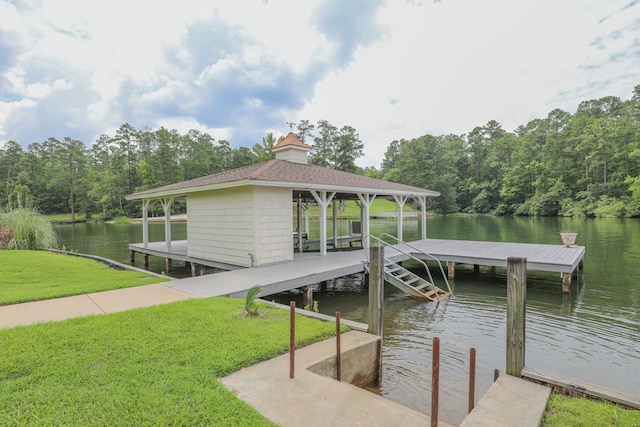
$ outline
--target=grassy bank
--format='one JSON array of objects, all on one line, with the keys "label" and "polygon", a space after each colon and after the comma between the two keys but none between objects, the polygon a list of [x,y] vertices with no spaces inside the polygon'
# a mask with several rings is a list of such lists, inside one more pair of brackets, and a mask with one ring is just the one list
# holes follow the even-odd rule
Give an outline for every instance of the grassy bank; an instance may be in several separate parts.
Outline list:
[{"label": "grassy bank", "polygon": [[[217,378],[287,351],[289,336],[288,311],[260,305],[265,315],[254,317],[241,317],[244,300],[223,298],[187,301],[113,314],[87,317],[0,331],[0,346],[3,356],[0,360],[0,425],[225,425],[271,425],[267,420],[224,388]],[[335,325],[297,316],[296,321],[297,343],[302,345],[331,336],[335,333]]]},{"label": "grassy bank", "polygon": [[111,268],[104,264],[92,260],[56,254],[45,251],[11,251],[5,250],[0,253],[0,305],[39,300],[137,286],[165,281],[163,279],[132,271],[122,271]]},{"label": "grassy bank", "polygon": [[640,426],[640,411],[623,409],[616,405],[610,403],[595,401],[584,398],[570,397],[559,395],[552,395],[549,401],[549,405],[542,424],[543,427],[609,427],[613,426],[622,427],[635,427]]}]

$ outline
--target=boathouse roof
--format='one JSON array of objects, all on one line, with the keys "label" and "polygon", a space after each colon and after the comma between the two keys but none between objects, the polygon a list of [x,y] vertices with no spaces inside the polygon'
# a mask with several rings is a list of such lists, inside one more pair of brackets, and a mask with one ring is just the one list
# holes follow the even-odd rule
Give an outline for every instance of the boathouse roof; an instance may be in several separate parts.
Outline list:
[{"label": "boathouse roof", "polygon": [[135,193],[126,197],[130,200],[138,200],[162,197],[181,196],[191,193],[226,188],[238,187],[247,185],[281,187],[290,188],[303,198],[311,198],[308,191],[315,190],[336,192],[336,198],[343,199],[357,199],[357,193],[368,193],[375,194],[381,197],[392,197],[396,195],[437,197],[441,193],[434,191],[350,173],[319,166],[276,159],[186,181]]}]

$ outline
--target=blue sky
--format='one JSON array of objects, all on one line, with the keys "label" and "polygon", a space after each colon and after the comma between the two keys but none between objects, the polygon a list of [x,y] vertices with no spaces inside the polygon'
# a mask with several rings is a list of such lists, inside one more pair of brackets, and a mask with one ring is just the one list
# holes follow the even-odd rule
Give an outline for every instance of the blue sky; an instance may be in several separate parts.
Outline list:
[{"label": "blue sky", "polygon": [[139,129],[164,127],[184,132],[195,128],[237,146],[253,146],[269,131],[279,136],[289,131],[286,122],[327,120],[337,126],[350,125],[359,132],[366,154],[357,164],[379,167],[388,144],[395,139],[418,137],[425,134],[465,133],[494,119],[508,131],[559,108],[574,113],[580,101],[613,95],[627,100],[640,80],[640,0],[484,0],[398,1],[358,0],[234,0],[162,2],[151,0],[39,0],[0,0],[0,141],[15,140],[25,146],[51,137],[80,139],[90,146],[101,133],[112,135],[125,122]]}]

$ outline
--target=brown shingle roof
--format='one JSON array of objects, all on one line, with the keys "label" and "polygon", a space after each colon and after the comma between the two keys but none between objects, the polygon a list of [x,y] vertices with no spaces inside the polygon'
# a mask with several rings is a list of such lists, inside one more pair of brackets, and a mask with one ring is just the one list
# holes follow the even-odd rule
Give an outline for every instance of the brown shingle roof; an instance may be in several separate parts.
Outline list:
[{"label": "brown shingle roof", "polygon": [[307,149],[311,151],[312,147],[299,140],[293,132],[289,132],[285,138],[281,141],[272,147],[272,150],[277,150],[288,146],[292,146]]},{"label": "brown shingle roof", "polygon": [[235,182],[247,180],[257,182],[290,183],[292,189],[301,190],[322,187],[329,191],[352,193],[354,189],[369,190],[373,193],[391,195],[395,193],[407,193],[424,196],[439,196],[438,192],[407,185],[395,183],[346,172],[334,170],[319,166],[295,163],[283,160],[271,160],[266,162],[256,164],[157,188],[135,193],[126,198],[133,199],[142,199],[157,195],[180,195],[199,191],[225,184],[231,184]]}]

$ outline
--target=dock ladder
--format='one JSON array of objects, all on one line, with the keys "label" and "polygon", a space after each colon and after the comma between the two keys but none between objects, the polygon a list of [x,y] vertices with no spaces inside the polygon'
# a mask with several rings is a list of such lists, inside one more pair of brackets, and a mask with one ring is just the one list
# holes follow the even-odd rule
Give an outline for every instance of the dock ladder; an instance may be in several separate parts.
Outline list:
[{"label": "dock ladder", "polygon": [[[384,261],[384,273],[385,281],[406,293],[410,296],[415,298],[432,301],[439,301],[444,297],[451,295],[453,293],[450,286],[441,264],[439,260],[433,256],[422,251],[386,233],[383,233],[379,236],[386,236],[397,241],[397,243],[402,244],[438,262],[438,264],[448,290],[444,290],[436,286],[426,263],[410,253],[402,250],[396,245],[392,245],[378,237],[372,235],[368,236],[384,246],[388,246],[423,265],[426,271],[429,280],[426,279],[416,274],[387,258]],[[368,272],[369,266],[368,253],[365,251],[367,258],[366,268]]]}]

